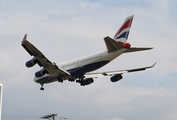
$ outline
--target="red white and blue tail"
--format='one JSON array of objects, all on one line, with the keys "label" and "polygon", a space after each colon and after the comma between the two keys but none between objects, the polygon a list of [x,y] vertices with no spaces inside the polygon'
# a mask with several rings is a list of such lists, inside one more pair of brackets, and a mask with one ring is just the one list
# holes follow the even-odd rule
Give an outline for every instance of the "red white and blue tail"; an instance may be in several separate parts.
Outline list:
[{"label": "red white and blue tail", "polygon": [[118,42],[121,42],[126,43],[126,42],[128,38],[129,33],[133,19],[133,15],[131,16],[126,18],[122,25],[115,35],[113,39]]},{"label": "red white and blue tail", "polygon": [[105,43],[107,48],[108,53],[111,52],[113,52],[119,50],[123,48],[123,49],[127,49],[122,53],[134,52],[139,51],[149,50],[153,48],[143,48],[133,47],[129,47],[131,46],[130,43],[127,42],[128,37],[131,26],[133,19],[133,15],[131,16],[126,18],[122,25],[115,35],[113,39],[108,36],[104,38]]}]

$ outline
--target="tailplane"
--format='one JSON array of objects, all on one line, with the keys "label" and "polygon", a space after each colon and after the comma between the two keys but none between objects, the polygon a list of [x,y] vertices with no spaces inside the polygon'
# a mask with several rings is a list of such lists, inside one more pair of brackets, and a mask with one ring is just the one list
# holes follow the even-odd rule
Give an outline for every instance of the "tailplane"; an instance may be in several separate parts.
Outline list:
[{"label": "tailplane", "polygon": [[113,39],[118,42],[126,43],[126,42],[128,38],[129,33],[133,19],[134,16],[133,15],[131,16],[126,18],[122,25],[115,35]]}]

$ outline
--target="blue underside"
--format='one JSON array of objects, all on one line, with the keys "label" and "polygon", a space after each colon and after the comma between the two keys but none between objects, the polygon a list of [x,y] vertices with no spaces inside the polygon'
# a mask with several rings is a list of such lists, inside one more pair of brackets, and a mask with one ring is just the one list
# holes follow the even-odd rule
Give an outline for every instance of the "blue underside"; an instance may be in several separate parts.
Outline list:
[{"label": "blue underside", "polygon": [[[108,61],[102,61],[98,62],[89,64],[79,67],[67,70],[71,75],[83,75],[88,72],[93,71],[100,68],[110,62]],[[54,80],[49,79],[51,78],[47,76],[48,77],[44,77],[36,81],[36,82],[41,83],[49,83],[53,81]]]},{"label": "blue underside", "polygon": [[118,37],[115,39],[123,38],[127,39],[129,34],[129,31],[127,31],[123,33]]},{"label": "blue underside", "polygon": [[110,62],[108,61],[100,61],[102,62],[98,62],[89,64],[79,67],[68,70],[67,71],[72,75],[81,74],[85,74],[85,73],[93,71],[100,68]]}]

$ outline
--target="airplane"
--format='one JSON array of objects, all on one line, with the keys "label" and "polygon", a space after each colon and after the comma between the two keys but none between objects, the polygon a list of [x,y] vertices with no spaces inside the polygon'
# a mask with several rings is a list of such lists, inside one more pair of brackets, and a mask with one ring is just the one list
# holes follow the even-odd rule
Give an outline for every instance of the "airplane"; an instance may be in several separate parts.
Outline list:
[{"label": "airplane", "polygon": [[44,89],[43,85],[49,83],[57,81],[62,83],[65,80],[72,82],[76,81],[78,83],[82,86],[88,85],[94,82],[94,78],[102,77],[106,76],[110,76],[110,80],[113,82],[116,82],[122,79],[122,74],[124,73],[140,71],[150,68],[154,67],[156,63],[150,66],[132,69],[113,71],[92,73],[91,71],[97,70],[98,69],[104,66],[113,60],[120,55],[124,53],[125,53],[148,50],[153,49],[151,48],[145,48],[131,47],[130,43],[127,42],[128,37],[134,15],[127,17],[120,28],[116,33],[114,37],[112,38],[108,36],[104,38],[104,41],[107,49],[102,51],[91,54],[80,58],[65,62],[59,63],[52,62],[47,59],[42,52],[41,52],[32,44],[27,40],[27,33],[24,37],[21,44],[24,48],[33,58],[30,60],[26,62],[26,67],[30,68],[31,67],[32,67],[37,63],[42,69],[36,72],[35,75],[34,80],[35,82],[40,84],[41,86],[40,90],[44,90]]}]

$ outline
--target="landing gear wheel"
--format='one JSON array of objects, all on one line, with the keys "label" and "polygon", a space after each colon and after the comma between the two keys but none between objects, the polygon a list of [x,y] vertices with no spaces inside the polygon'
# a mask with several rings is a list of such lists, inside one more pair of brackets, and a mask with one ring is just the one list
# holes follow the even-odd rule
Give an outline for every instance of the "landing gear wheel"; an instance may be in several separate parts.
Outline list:
[{"label": "landing gear wheel", "polygon": [[42,83],[41,86],[40,90],[44,91],[42,90],[44,90],[43,85]]},{"label": "landing gear wheel", "polygon": [[42,87],[39,89],[43,91],[45,89]]},{"label": "landing gear wheel", "polygon": [[81,80],[76,80],[77,83],[81,83]]},{"label": "landing gear wheel", "polygon": [[73,82],[76,80],[74,79],[68,79],[68,81]]},{"label": "landing gear wheel", "polygon": [[57,81],[63,83],[63,80],[59,80]]},{"label": "landing gear wheel", "polygon": [[85,86],[86,85],[82,82],[84,81],[80,79],[75,81],[78,83],[80,83],[81,86]]},{"label": "landing gear wheel", "polygon": [[61,82],[62,84],[63,81],[61,77],[58,77],[58,82]]}]

